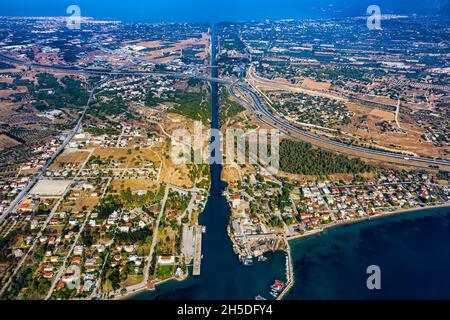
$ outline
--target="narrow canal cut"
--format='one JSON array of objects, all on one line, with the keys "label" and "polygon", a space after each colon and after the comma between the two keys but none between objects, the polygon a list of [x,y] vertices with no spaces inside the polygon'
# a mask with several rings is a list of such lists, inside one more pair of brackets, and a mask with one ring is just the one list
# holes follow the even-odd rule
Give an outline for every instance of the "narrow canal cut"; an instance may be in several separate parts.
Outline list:
[{"label": "narrow canal cut", "polygon": [[[227,201],[223,195],[224,184],[221,180],[222,164],[213,162],[210,166],[211,182],[210,195],[204,212],[199,216],[199,224],[206,226],[206,232],[203,236],[202,243],[202,251],[201,276],[191,276],[183,282],[171,281],[157,287],[155,291],[146,291],[130,298],[133,299],[164,299],[197,300],[204,299],[209,300],[228,299],[235,300],[239,299],[250,300],[259,294],[268,299],[274,299],[269,293],[270,286],[276,278],[285,281],[285,254],[281,252],[266,254],[267,262],[255,262],[253,266],[247,267],[241,264],[233,250],[232,244],[227,233],[227,227],[230,217],[230,208]],[[219,129],[219,111],[218,84],[211,81],[211,129]],[[211,31],[211,66],[211,75],[214,79],[220,74],[216,64],[216,56],[217,42],[214,26]],[[211,158],[222,159],[221,155],[213,154]],[[215,141],[214,145],[220,145],[220,141]],[[221,152],[220,149],[211,152]]]}]

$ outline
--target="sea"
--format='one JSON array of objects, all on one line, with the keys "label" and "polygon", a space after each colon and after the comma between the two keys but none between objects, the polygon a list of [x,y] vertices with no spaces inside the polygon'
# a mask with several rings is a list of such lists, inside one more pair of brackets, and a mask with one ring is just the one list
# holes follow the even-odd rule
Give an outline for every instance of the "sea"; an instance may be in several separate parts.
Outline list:
[{"label": "sea", "polygon": [[[374,4],[372,0],[281,0],[230,0],[222,1],[200,0],[130,0],[126,1],[120,0],[16,0],[12,1],[0,1],[0,16],[66,16],[68,5],[79,5],[82,16],[92,17],[100,19],[119,20],[126,22],[206,22],[213,23],[227,21],[238,21],[288,19],[307,19],[330,18],[348,16],[365,16],[369,5]],[[422,14],[426,13],[431,14],[433,9],[437,8],[443,0],[411,0],[407,1],[387,0],[382,0],[377,2],[383,13],[407,14],[413,12]]]},{"label": "sea", "polygon": [[[433,208],[384,217],[370,221],[336,227],[319,234],[291,242],[295,280],[295,284],[285,299],[303,299],[307,300],[324,299],[339,300],[380,299],[387,300],[420,299],[450,299],[450,207]],[[381,289],[368,290],[367,280],[372,273],[368,274],[366,269],[370,266],[379,266]]]},{"label": "sea", "polygon": [[[446,208],[435,208],[388,216],[369,221],[336,227],[314,236],[292,241],[290,245],[293,259],[294,277],[294,285],[285,299],[299,300],[322,299],[330,300],[353,299],[450,299],[450,277],[447,273],[450,268],[450,208]],[[211,300],[250,300],[259,295],[267,299],[274,299],[269,293],[271,284],[276,280],[286,281],[286,253],[280,252],[266,254],[267,260],[263,262],[255,261],[254,266],[245,266],[240,263],[234,252],[227,231],[230,215],[230,207],[223,195],[224,185],[220,178],[222,169],[221,164],[211,164],[211,191],[205,210],[199,217],[199,223],[207,228],[202,240],[202,248],[203,256],[200,276],[192,276],[183,282],[173,281],[161,285],[154,291],[141,292],[130,299]],[[212,128],[218,128],[218,102],[217,83],[211,83]],[[369,289],[367,283],[369,266],[378,266],[380,289]],[[212,68],[212,77],[217,77],[217,68]],[[214,58],[211,65],[215,65]]]}]

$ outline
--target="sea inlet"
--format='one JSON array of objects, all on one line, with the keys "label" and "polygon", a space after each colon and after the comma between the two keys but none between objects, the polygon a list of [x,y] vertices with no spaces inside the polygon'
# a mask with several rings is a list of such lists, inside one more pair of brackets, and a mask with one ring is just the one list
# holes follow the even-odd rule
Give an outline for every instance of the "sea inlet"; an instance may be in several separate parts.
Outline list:
[{"label": "sea inlet", "polygon": [[[227,232],[230,215],[230,208],[226,199],[223,195],[224,184],[221,180],[222,165],[218,162],[210,165],[211,179],[211,186],[209,198],[204,211],[199,217],[199,224],[207,227],[202,239],[202,248],[203,258],[201,264],[201,276],[191,276],[184,281],[180,282],[174,280],[157,286],[156,291],[146,291],[130,297],[130,299],[142,299],[199,300],[253,300],[258,294],[269,300],[274,298],[269,294],[270,288],[276,278],[286,282],[285,273],[285,252],[266,253],[267,260],[263,262],[256,262],[251,266],[244,266],[233,251],[232,243]],[[219,129],[218,113],[219,109],[218,90],[218,83],[211,82],[211,101],[212,115],[211,128]],[[215,66],[216,48],[216,38],[213,27],[212,34],[212,66]],[[213,67],[210,74],[213,78],[218,76],[218,67]],[[222,158],[212,153],[213,159]]]}]

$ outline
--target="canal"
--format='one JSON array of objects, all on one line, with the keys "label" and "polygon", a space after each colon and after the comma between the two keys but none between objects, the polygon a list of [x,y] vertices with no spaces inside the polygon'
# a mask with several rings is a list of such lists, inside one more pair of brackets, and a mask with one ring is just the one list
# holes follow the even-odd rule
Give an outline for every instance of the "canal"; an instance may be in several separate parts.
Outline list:
[{"label": "canal", "polygon": [[[183,282],[173,281],[162,284],[154,291],[143,292],[130,298],[131,299],[197,300],[204,299],[217,300],[221,299],[242,300],[254,299],[256,295],[261,295],[267,299],[273,299],[269,292],[270,286],[276,278],[285,282],[285,253],[281,252],[266,254],[267,261],[261,262],[255,262],[253,266],[247,267],[241,264],[233,250],[232,244],[227,233],[227,227],[230,217],[230,208],[223,194],[224,184],[221,180],[222,163],[212,163],[210,167],[211,177],[211,185],[209,198],[204,211],[199,217],[199,224],[206,226],[206,231],[202,239],[202,249],[203,257],[201,267],[201,276],[191,276]],[[219,129],[219,111],[218,84],[211,81],[211,106],[212,114],[211,129]],[[211,77],[218,77],[218,69],[216,65],[216,56],[217,40],[213,26],[212,31]],[[215,159],[222,157],[213,153],[217,151],[211,150],[211,157]]]}]

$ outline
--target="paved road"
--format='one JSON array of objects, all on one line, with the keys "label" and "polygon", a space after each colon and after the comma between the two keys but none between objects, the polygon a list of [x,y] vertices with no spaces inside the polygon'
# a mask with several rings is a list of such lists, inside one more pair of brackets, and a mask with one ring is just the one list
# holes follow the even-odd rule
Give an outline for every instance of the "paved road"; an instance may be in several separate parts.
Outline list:
[{"label": "paved road", "polygon": [[[289,136],[291,131],[299,136],[307,138],[314,141],[319,142],[322,148],[324,143],[330,149],[337,147],[346,149],[350,154],[356,151],[365,154],[365,158],[376,160],[371,156],[382,156],[388,158],[394,162],[398,162],[398,160],[410,160],[417,163],[422,163],[423,167],[436,166],[440,165],[450,167],[450,161],[419,157],[411,157],[390,152],[374,150],[362,147],[352,146],[325,138],[312,134],[293,126],[287,122],[279,119],[269,112],[261,101],[258,95],[247,85],[241,82],[237,84],[239,88],[250,95],[254,102],[253,110],[269,118],[273,124],[267,122],[260,116],[257,117],[263,122],[271,126],[286,130]],[[192,75],[180,73],[168,72],[142,72],[121,70],[117,71],[105,69],[88,69],[76,68],[68,66],[54,65],[50,66],[32,63],[28,63],[0,54],[0,59],[12,63],[18,64],[27,67],[78,73],[87,74],[129,76],[143,75],[166,76],[178,78],[195,78],[200,80],[225,84],[231,84],[231,94],[235,95],[233,89],[236,84],[224,79],[204,76]]]},{"label": "paved road", "polygon": [[395,115],[395,121],[399,129],[401,129],[401,127],[399,121],[399,114],[401,105],[400,100],[399,98],[398,101],[396,108]]},{"label": "paved road", "polygon": [[120,292],[124,289],[126,289],[127,293],[132,293],[144,289],[148,288],[149,274],[149,270],[152,262],[153,254],[157,244],[158,238],[158,232],[160,221],[163,215],[165,209],[165,205],[169,194],[170,188],[169,186],[166,186],[164,197],[161,201],[161,209],[156,221],[150,250],[147,258],[147,262],[144,268],[144,277],[143,281],[135,285],[128,286],[128,287],[117,290],[114,294],[116,296],[120,296]]},{"label": "paved road", "polygon": [[[380,156],[388,158],[392,162],[400,162],[397,160],[402,160],[401,164],[405,165],[405,160],[408,161],[423,164],[421,167],[427,168],[430,166],[445,166],[450,168],[450,161],[437,159],[409,156],[383,151],[374,150],[362,147],[348,145],[343,143],[331,140],[308,132],[300,129],[281,119],[273,115],[266,107],[260,98],[250,86],[241,82],[239,83],[235,83],[230,86],[230,91],[232,95],[248,106],[248,104],[234,92],[235,87],[237,87],[243,92],[247,94],[253,100],[253,104],[249,106],[257,115],[259,120],[271,126],[279,129],[284,133],[294,138],[320,143],[320,147],[324,147],[324,145],[333,150],[338,148],[341,150],[347,151],[346,153],[360,156],[354,153],[356,152],[364,154],[364,158],[375,160],[380,160],[375,156]],[[271,122],[266,121],[264,117],[268,118]],[[297,134],[294,136],[291,134],[293,133]],[[302,139],[303,137],[308,139]]]},{"label": "paved road", "polygon": [[202,227],[198,225],[194,227],[195,232],[194,241],[194,258],[192,275],[195,276],[200,276],[201,270],[202,250]]},{"label": "paved road", "polygon": [[164,72],[142,71],[117,70],[107,69],[101,69],[79,68],[71,66],[57,65],[46,65],[26,62],[1,54],[0,55],[0,61],[3,61],[29,68],[48,70],[59,71],[70,73],[82,74],[97,75],[120,76],[156,76],[177,78],[186,79],[194,78],[200,80],[210,82],[215,82],[223,84],[230,84],[229,80],[194,74],[190,74],[173,72]]},{"label": "paved road", "polygon": [[81,235],[89,219],[91,214],[88,214],[85,219],[78,232],[68,252],[63,261],[63,263],[59,268],[57,273],[46,296],[45,300],[46,300],[50,299],[55,289],[61,278],[64,274],[66,270],[67,263],[70,258],[71,257],[75,247],[76,246]]},{"label": "paved road", "polygon": [[107,79],[100,82],[93,88],[91,92],[87,103],[76,125],[69,135],[53,154],[40,171],[27,185],[12,202],[7,210],[3,214],[0,218],[0,225],[8,215],[12,212],[16,211],[21,204],[27,197],[31,190],[39,180],[43,178],[44,173],[56,158],[65,148],[71,141],[80,129],[82,127],[82,123],[91,103],[92,99],[95,97],[95,93],[99,86],[109,80]]},{"label": "paved road", "polygon": [[33,251],[39,241],[39,239],[43,234],[49,223],[53,218],[59,207],[63,201],[67,193],[71,188],[71,183],[65,190],[63,194],[53,208],[47,218],[43,225],[36,236],[33,240],[33,242],[31,246],[27,252],[22,258],[19,263],[16,267],[11,275],[10,275],[8,280],[0,290],[0,296],[3,294],[10,284],[14,277],[21,268],[23,264],[24,264],[28,257]]}]

